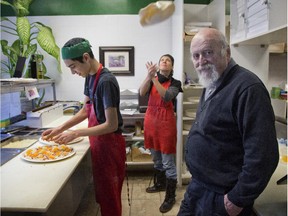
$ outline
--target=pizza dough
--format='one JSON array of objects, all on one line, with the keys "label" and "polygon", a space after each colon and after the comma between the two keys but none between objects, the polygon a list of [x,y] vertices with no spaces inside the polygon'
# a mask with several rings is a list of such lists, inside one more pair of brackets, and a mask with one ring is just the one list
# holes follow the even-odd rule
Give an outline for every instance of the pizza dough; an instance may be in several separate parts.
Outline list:
[{"label": "pizza dough", "polygon": [[175,6],[173,1],[158,1],[154,3],[151,3],[147,6],[139,11],[140,20],[140,24],[143,26],[145,26],[155,24],[163,21],[169,18],[173,14],[175,10]]},{"label": "pizza dough", "polygon": [[[40,144],[41,143],[47,145],[59,145],[59,144],[53,141],[51,141],[43,140],[41,136],[39,139]],[[85,138],[82,137],[79,137],[71,141],[66,144],[67,145],[73,144],[81,141]]]}]

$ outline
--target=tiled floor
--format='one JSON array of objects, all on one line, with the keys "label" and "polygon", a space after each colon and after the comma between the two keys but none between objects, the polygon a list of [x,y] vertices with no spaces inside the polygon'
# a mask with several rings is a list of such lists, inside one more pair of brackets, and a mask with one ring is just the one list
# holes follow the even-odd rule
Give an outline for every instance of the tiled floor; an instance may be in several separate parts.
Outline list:
[{"label": "tiled floor", "polygon": [[[128,180],[129,194],[131,206],[129,206],[128,201],[127,182],[126,178],[123,185],[122,194],[122,216],[173,216],[177,215],[181,201],[183,198],[186,186],[178,186],[176,192],[176,203],[173,207],[172,210],[164,214],[163,214],[158,210],[165,197],[165,192],[153,193],[146,193],[146,189],[149,185],[150,180],[153,175],[151,171],[138,171],[128,171]],[[90,184],[75,215],[76,216],[101,216],[99,209],[95,202],[93,186],[94,185]]]}]

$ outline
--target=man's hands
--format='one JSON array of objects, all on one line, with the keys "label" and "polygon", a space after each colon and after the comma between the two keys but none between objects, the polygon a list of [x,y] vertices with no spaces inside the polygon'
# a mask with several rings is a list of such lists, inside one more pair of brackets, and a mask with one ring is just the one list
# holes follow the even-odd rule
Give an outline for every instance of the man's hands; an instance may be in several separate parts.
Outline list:
[{"label": "man's hands", "polygon": [[235,216],[239,215],[243,208],[237,206],[231,202],[228,198],[227,194],[225,194],[224,197],[224,205],[226,210],[229,215],[230,216]]}]

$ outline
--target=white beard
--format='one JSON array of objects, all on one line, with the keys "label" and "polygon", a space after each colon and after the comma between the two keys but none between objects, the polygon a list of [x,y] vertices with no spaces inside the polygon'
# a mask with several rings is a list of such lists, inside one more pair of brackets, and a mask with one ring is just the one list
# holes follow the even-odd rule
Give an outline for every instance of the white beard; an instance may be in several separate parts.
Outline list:
[{"label": "white beard", "polygon": [[216,70],[215,66],[211,64],[206,64],[208,65],[203,66],[199,69],[197,69],[197,73],[199,78],[199,82],[204,88],[208,88],[209,86],[217,81],[219,77],[219,73]]}]

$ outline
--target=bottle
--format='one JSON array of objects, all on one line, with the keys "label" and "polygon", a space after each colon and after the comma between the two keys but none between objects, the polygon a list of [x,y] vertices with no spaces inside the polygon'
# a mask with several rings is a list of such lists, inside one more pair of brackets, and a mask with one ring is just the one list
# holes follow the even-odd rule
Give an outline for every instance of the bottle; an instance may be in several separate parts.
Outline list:
[{"label": "bottle", "polygon": [[36,64],[35,55],[32,55],[31,58],[32,58],[30,62],[31,76],[31,78],[35,78],[36,80],[37,76],[37,71]]},{"label": "bottle", "polygon": [[37,67],[37,79],[44,79],[43,65],[42,62],[42,55],[37,55],[36,59]]}]

